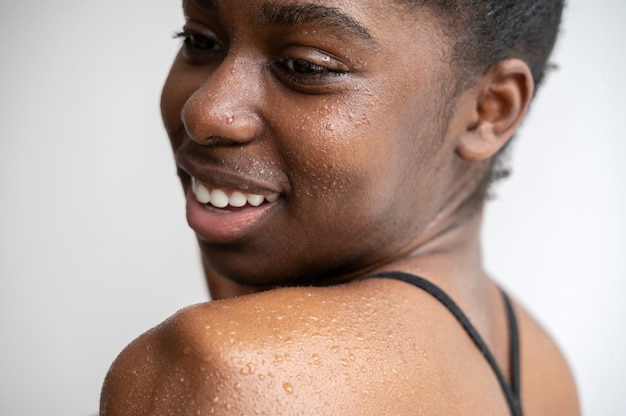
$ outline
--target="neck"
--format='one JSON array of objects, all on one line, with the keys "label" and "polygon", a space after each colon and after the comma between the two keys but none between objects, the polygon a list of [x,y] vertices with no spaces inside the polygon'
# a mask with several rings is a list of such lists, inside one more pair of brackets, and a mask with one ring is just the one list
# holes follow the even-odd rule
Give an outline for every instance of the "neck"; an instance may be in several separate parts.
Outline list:
[{"label": "neck", "polygon": [[[434,283],[451,292],[466,292],[466,286],[470,285],[476,287],[478,281],[485,281],[487,276],[483,270],[480,241],[480,230],[482,215],[478,214],[465,219],[457,225],[449,224],[447,228],[441,229],[425,243],[421,244],[415,249],[395,260],[381,264],[375,265],[348,279],[345,281],[355,280],[365,275],[392,270],[403,271],[419,275],[430,280]],[[263,291],[269,289],[242,285],[218,275],[204,259],[203,267],[211,296],[213,300],[228,298]]]}]

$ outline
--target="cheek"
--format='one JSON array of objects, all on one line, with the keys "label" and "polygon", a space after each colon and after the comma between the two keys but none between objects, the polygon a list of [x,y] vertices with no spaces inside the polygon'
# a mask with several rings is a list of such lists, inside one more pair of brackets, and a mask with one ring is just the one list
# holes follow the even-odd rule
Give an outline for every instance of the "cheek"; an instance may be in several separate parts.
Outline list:
[{"label": "cheek", "polygon": [[[341,216],[346,214],[370,216],[369,212],[376,209],[376,201],[382,197],[380,193],[389,192],[395,176],[393,166],[393,147],[387,138],[388,126],[378,122],[372,122],[371,111],[373,107],[361,101],[345,99],[340,102],[327,100],[306,111],[293,111],[290,116],[285,117],[284,129],[274,136],[285,139],[280,144],[287,169],[290,173],[295,202],[307,203],[310,214]],[[312,198],[318,200],[311,203]]]},{"label": "cheek", "polygon": [[333,180],[329,188],[334,189],[338,204],[337,209],[348,206],[362,214],[361,220],[381,223],[386,228],[392,216],[394,224],[406,221],[402,226],[414,233],[421,225],[413,222],[427,221],[445,197],[442,192],[434,193],[433,189],[446,189],[448,179],[449,152],[446,148],[445,131],[446,121],[440,108],[436,106],[431,98],[434,94],[425,88],[417,89],[404,88],[405,94],[389,94],[390,89],[372,91],[361,100],[354,99],[338,104],[328,113],[319,127],[320,143],[312,149],[318,159],[326,161],[323,172]]}]

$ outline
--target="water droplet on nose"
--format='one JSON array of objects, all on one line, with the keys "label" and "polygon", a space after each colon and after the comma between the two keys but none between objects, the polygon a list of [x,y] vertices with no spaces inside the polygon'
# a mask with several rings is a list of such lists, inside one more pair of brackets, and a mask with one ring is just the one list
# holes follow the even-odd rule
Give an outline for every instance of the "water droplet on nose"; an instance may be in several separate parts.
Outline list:
[{"label": "water droplet on nose", "polygon": [[232,116],[228,116],[227,118],[227,122],[228,124],[232,124],[234,121],[234,116],[230,115]]},{"label": "water droplet on nose", "polygon": [[289,383],[284,383],[283,386],[283,388],[287,394],[293,394],[294,390],[292,385]]}]

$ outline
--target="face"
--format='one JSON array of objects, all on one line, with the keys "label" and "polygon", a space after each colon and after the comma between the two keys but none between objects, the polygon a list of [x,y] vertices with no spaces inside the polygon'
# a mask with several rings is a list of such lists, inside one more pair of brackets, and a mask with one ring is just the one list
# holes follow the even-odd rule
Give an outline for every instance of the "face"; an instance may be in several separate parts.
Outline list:
[{"label": "face", "polygon": [[162,112],[187,200],[187,220],[196,233],[204,259],[214,271],[230,280],[249,285],[272,285],[334,281],[397,260],[416,248],[425,229],[432,223],[448,199],[458,170],[454,147],[456,132],[454,111],[449,113],[451,84],[450,46],[427,10],[405,9],[385,1],[349,1],[185,0],[186,23],[182,33],[183,43],[162,93]]}]

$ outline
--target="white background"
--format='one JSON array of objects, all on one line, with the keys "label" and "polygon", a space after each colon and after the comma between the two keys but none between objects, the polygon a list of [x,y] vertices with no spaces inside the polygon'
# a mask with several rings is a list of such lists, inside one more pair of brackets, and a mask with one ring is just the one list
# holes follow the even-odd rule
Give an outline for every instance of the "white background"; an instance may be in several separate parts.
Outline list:
[{"label": "white background", "polygon": [[[0,114],[2,138],[0,144],[0,340],[0,415],[91,415],[97,412],[100,384],[111,361],[131,339],[185,305],[206,300],[207,294],[200,273],[194,240],[185,223],[182,197],[158,112],[158,93],[178,43],[170,35],[183,24],[177,0],[38,1],[0,2]],[[486,261],[491,272],[542,320],[565,350],[577,378],[586,415],[615,415],[623,410],[623,374],[626,369],[625,305],[621,297],[626,288],[626,186],[626,139],[622,132],[626,109],[625,60],[626,4],[623,0],[572,0],[554,61],[561,67],[548,80],[514,147],[514,176],[497,187],[498,199],[489,205],[485,229]]]}]

